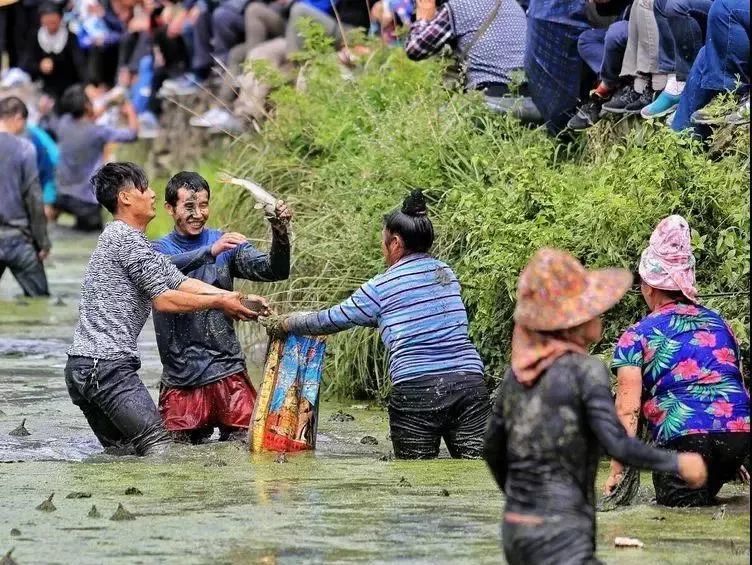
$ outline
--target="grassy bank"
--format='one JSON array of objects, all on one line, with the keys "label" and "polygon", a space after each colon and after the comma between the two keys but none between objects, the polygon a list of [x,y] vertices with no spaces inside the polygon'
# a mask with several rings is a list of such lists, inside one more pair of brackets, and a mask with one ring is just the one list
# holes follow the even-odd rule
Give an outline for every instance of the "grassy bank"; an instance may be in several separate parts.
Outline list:
[{"label": "grassy bank", "polygon": [[[383,268],[379,245],[381,218],[413,187],[426,188],[439,237],[433,252],[457,270],[471,321],[471,334],[486,363],[489,378],[499,379],[508,360],[515,284],[520,270],[535,249],[550,244],[568,249],[590,267],[617,265],[635,270],[639,255],[659,219],[674,212],[686,216],[692,226],[698,265],[699,286],[702,293],[739,293],[705,300],[730,320],[749,358],[748,314],[749,266],[749,135],[740,129],[723,157],[713,160],[689,139],[669,132],[662,125],[606,123],[573,144],[560,145],[541,131],[524,128],[511,119],[488,113],[479,97],[451,93],[440,86],[442,69],[438,62],[410,63],[400,51],[377,51],[354,77],[344,79],[331,56],[310,55],[304,71],[305,90],[283,85],[274,92],[275,117],[265,125],[261,134],[235,145],[232,171],[257,181],[292,204],[296,214],[293,275],[288,282],[265,288],[282,311],[318,308],[336,303]],[[383,350],[374,331],[357,329],[332,339],[327,373],[329,392],[356,397],[382,394],[387,386]],[[218,190],[222,222],[248,234],[264,235],[265,225],[244,194]],[[632,293],[606,317],[606,336],[597,351],[606,353],[619,332],[645,314],[641,296]]]}]

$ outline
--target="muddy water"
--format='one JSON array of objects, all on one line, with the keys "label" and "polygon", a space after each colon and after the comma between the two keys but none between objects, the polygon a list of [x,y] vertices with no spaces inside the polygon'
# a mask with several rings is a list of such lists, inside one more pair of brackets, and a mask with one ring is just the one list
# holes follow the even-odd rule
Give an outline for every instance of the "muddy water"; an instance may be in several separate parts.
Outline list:
[{"label": "muddy water", "polygon": [[[63,231],[55,234],[56,245],[49,271],[53,300],[17,301],[18,286],[6,275],[0,284],[0,462],[0,554],[13,547],[17,563],[342,563],[346,562],[503,563],[497,541],[501,499],[481,462],[441,460],[430,462],[379,461],[388,450],[386,414],[377,408],[324,402],[317,453],[292,456],[284,463],[277,463],[274,456],[249,457],[244,445],[212,443],[198,447],[177,446],[164,460],[105,457],[78,410],[69,402],[62,377],[66,348],[75,322],[79,281],[95,238],[74,237]],[[640,504],[625,511],[599,515],[600,557],[611,563],[749,563],[749,490],[727,485],[722,494],[727,507],[724,519],[712,520],[718,509],[675,511],[650,505],[649,479],[644,477]],[[160,368],[150,322],[140,339],[144,381],[155,394]],[[618,550],[612,547],[614,536],[636,536],[646,544],[643,550]],[[109,521],[119,503],[136,516],[134,521]],[[354,422],[331,422],[328,417],[340,408],[355,416]],[[13,437],[6,435],[25,418],[30,437]],[[48,513],[34,509],[53,492],[56,511]],[[361,445],[359,439],[367,434],[378,438],[378,445]],[[71,492],[89,492],[90,498],[66,499]],[[93,503],[102,517],[87,517]],[[136,487],[142,495],[125,495],[127,488]],[[12,527],[21,533],[11,536]]]}]

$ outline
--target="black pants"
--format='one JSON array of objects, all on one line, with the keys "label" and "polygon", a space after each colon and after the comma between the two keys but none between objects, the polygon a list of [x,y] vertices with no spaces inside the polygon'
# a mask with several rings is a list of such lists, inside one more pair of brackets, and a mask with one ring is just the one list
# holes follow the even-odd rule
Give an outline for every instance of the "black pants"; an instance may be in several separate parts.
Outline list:
[{"label": "black pants", "polygon": [[21,235],[0,236],[0,279],[8,267],[27,297],[49,296],[48,284],[43,264],[38,257],[37,251],[30,241]]},{"label": "black pants", "polygon": [[452,458],[479,458],[483,447],[485,429],[490,413],[490,398],[482,376],[475,374],[456,373],[421,377],[397,384],[393,388],[388,404],[391,438],[396,458],[405,459],[429,459],[438,457],[442,436]]},{"label": "black pants", "polygon": [[595,543],[592,525],[575,525],[560,517],[548,519],[541,525],[512,524],[505,521],[502,525],[502,540],[505,557],[509,565],[596,565],[602,563],[595,556]]},{"label": "black pants", "polygon": [[81,231],[98,231],[103,228],[103,224],[101,210],[99,204],[89,203],[68,195],[58,194],[54,205],[58,210],[72,214],[76,218],[75,229]]},{"label": "black pants", "polygon": [[88,357],[70,356],[65,368],[66,385],[73,403],[81,409],[95,435],[104,448],[131,449],[138,455],[144,455],[161,450],[170,443],[170,438],[164,427],[156,405],[136,372],[140,369],[140,361],[133,357],[114,360],[96,360]]},{"label": "black pants", "polygon": [[656,493],[656,500],[659,505],[679,507],[715,505],[717,495],[723,485],[735,478],[740,467],[749,453],[750,445],[750,433],[720,433],[694,434],[680,437],[660,445],[660,447],[681,452],[696,452],[702,456],[708,468],[708,480],[704,487],[697,489],[690,489],[682,479],[674,475],[658,473],[653,473],[653,482]]},{"label": "black pants", "polygon": [[119,44],[112,45],[94,46],[89,48],[87,55],[87,81],[97,86],[102,85],[112,86],[116,84],[119,55]]}]

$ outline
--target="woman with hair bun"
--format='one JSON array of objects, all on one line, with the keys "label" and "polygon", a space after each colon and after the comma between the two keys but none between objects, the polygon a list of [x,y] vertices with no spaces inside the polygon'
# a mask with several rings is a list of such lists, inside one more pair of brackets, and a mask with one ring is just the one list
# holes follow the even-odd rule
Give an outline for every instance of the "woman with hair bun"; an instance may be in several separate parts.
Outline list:
[{"label": "woman with hair bun", "polygon": [[442,436],[452,458],[476,458],[481,456],[485,427],[490,411],[489,395],[483,379],[483,364],[468,335],[467,315],[461,299],[459,282],[450,267],[430,255],[434,232],[422,191],[413,190],[400,207],[383,217],[382,250],[388,269],[365,283],[342,303],[329,309],[307,314],[295,313],[280,319],[276,327],[284,332],[309,335],[331,334],[357,326],[377,327],[389,355],[389,371],[393,386],[389,402],[390,432],[396,458],[425,459],[437,457]]}]

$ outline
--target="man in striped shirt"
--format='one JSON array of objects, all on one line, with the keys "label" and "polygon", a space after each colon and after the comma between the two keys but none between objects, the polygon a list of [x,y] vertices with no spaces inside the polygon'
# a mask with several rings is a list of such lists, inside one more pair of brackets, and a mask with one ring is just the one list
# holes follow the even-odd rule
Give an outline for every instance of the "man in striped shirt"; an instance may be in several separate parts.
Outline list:
[{"label": "man in striped shirt", "polygon": [[140,363],[136,342],[153,306],[159,312],[184,313],[218,308],[231,318],[244,320],[256,318],[258,314],[243,306],[238,293],[225,291],[184,275],[164,256],[154,250],[144,234],[147,225],[155,215],[155,196],[142,169],[133,163],[110,163],[101,168],[91,179],[98,201],[113,214],[114,221],[104,228],[89,262],[82,285],[79,318],[65,368],[66,384],[73,403],[80,408],[103,447],[143,455],[162,450],[170,441],[154,402],[138,375]]},{"label": "man in striped shirt", "polygon": [[481,453],[485,425],[490,412],[489,395],[483,380],[483,364],[468,335],[468,319],[460,294],[460,285],[454,273],[447,265],[428,254],[434,235],[422,193],[414,191],[405,201],[401,208],[385,216],[382,247],[389,269],[364,284],[346,301],[329,309],[309,314],[293,314],[279,321],[279,329],[292,333],[314,335],[335,333],[355,326],[377,327],[389,355],[389,371],[393,385],[389,406],[391,436],[396,456],[400,458],[435,458],[438,454],[442,436],[452,457],[478,458]]}]

